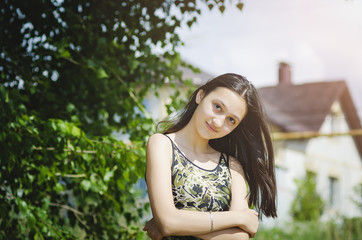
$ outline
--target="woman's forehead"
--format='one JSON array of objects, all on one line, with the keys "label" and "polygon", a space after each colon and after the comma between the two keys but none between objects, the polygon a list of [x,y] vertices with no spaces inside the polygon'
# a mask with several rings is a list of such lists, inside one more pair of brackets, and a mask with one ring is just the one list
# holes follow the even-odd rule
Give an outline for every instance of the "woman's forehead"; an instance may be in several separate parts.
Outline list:
[{"label": "woman's forehead", "polygon": [[243,117],[246,111],[246,102],[244,98],[234,91],[227,88],[219,87],[214,90],[208,94],[208,97],[212,100],[217,101],[224,105],[229,111],[242,117]]},{"label": "woman's forehead", "polygon": [[225,100],[226,101],[228,100],[233,101],[237,100],[238,101],[244,101],[244,98],[242,97],[236,92],[227,88],[223,87],[219,87],[217,88],[216,88],[208,94],[211,95],[209,96],[215,97],[219,96],[221,98],[222,96]]}]

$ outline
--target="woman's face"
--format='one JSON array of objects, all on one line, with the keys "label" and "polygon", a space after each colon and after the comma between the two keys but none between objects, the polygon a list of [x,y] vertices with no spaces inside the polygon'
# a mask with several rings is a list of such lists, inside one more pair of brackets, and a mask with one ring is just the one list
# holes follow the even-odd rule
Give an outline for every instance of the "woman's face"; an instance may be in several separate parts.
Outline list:
[{"label": "woman's face", "polygon": [[194,115],[196,123],[197,130],[200,135],[206,139],[211,139],[220,138],[228,134],[235,129],[247,113],[247,107],[245,99],[235,92],[224,87],[219,87],[214,90],[205,96],[203,90],[201,90],[197,93],[196,102],[199,104],[195,111]]}]

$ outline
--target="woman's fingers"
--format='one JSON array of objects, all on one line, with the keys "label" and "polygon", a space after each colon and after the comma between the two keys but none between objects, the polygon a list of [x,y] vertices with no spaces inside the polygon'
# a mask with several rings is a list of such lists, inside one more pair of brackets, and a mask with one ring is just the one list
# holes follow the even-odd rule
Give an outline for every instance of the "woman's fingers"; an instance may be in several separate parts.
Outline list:
[{"label": "woman's fingers", "polygon": [[148,231],[149,229],[149,225],[151,220],[152,222],[152,219],[146,223],[143,229],[143,231]]},{"label": "woman's fingers", "polygon": [[153,218],[149,221],[148,221],[143,229],[143,231],[147,231],[148,236],[153,240],[161,240],[163,236],[162,235],[158,229],[155,223]]},{"label": "woman's fingers", "polygon": [[254,237],[258,229],[259,223],[258,214],[259,216],[258,212],[252,209],[245,209],[241,211],[242,215],[243,220],[244,218],[244,223],[240,228],[247,232],[248,232],[251,237]]}]

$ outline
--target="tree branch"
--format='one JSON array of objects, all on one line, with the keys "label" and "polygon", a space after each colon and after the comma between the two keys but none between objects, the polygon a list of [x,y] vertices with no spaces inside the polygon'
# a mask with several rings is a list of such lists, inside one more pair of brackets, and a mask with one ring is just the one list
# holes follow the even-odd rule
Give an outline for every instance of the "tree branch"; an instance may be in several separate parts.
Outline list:
[{"label": "tree branch", "polygon": [[74,212],[75,214],[84,215],[85,215],[84,213],[80,212],[77,210],[69,206],[56,203],[49,203],[50,206],[54,206],[58,207]]},{"label": "tree branch", "polygon": [[64,174],[57,172],[59,173],[54,174],[57,176],[60,176],[72,178],[79,178],[86,177],[86,174]]}]

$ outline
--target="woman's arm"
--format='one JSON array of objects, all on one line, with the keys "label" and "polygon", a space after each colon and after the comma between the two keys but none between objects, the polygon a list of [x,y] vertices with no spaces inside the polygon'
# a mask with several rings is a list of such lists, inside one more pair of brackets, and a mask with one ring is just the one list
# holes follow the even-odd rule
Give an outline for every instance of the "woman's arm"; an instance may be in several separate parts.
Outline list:
[{"label": "woman's arm", "polygon": [[[211,224],[210,213],[206,212],[200,212],[184,210],[178,210],[174,205],[173,200],[171,178],[172,146],[170,140],[162,134],[155,134],[150,137],[147,146],[147,161],[146,178],[150,203],[155,223],[163,236],[174,236],[199,235],[211,232]],[[254,210],[244,209],[238,211],[212,212],[213,222],[213,230],[217,231],[234,227],[241,227],[246,226],[251,216],[255,214]]]},{"label": "woman's arm", "polygon": [[249,234],[239,228],[235,227],[233,228],[231,228],[214,232],[209,233],[200,235],[195,236],[197,237],[206,240],[249,240],[250,238]]},{"label": "woman's arm", "polygon": [[[230,167],[232,179],[232,198],[231,202],[230,211],[237,210],[248,209],[247,190],[246,183],[243,170],[241,164],[234,158],[230,158]],[[256,234],[250,233],[250,234],[240,228],[232,228],[197,236],[200,238],[213,240],[222,239],[228,240],[237,239],[244,240],[254,236]],[[257,216],[250,218],[249,224],[254,225],[255,233],[258,227],[258,221]]]}]

